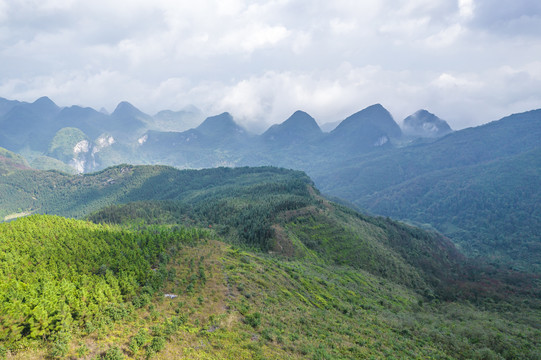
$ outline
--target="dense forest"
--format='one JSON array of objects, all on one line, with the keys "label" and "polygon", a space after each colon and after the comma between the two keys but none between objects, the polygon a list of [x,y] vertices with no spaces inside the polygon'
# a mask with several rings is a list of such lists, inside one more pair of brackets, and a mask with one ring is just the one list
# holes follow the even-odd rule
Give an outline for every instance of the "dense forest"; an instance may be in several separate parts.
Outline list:
[{"label": "dense forest", "polygon": [[166,267],[170,260],[181,248],[208,236],[204,230],[179,228],[149,227],[142,230],[105,226],[54,216],[33,215],[16,221],[0,224],[0,275],[2,279],[0,294],[1,331],[0,339],[4,356],[7,349],[17,349],[29,340],[39,340],[51,343],[50,356],[63,357],[69,352],[69,343],[73,337],[92,332],[127,316],[136,309],[148,304],[155,292],[162,288],[168,275]]}]

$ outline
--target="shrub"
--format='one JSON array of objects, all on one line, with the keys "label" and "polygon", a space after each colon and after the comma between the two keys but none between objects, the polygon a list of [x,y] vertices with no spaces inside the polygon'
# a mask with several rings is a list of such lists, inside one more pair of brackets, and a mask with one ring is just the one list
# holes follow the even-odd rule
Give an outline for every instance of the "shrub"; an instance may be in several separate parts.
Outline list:
[{"label": "shrub", "polygon": [[117,347],[116,346],[107,350],[105,354],[102,357],[103,360],[123,360],[124,358],[123,352]]},{"label": "shrub", "polygon": [[246,315],[245,319],[243,320],[248,324],[255,328],[259,326],[261,323],[261,314],[258,312],[254,312],[254,313]]}]

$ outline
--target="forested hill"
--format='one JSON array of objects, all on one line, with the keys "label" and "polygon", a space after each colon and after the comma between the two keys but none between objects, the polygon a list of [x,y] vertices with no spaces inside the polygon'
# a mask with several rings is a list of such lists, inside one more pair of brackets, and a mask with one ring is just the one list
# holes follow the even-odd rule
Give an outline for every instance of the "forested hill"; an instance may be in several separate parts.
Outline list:
[{"label": "forested hill", "polygon": [[[227,113],[210,117],[201,124],[202,114],[196,111],[178,112],[162,112],[152,117],[123,101],[110,116],[89,108],[76,106],[61,108],[45,97],[31,104],[0,99],[0,146],[19,153],[27,158],[31,167],[38,169],[54,169],[64,172],[88,172],[123,163],[142,164],[164,164],[182,168],[206,168],[222,166],[276,166],[305,171],[323,193],[345,200],[370,213],[391,217],[436,230],[448,236],[467,256],[490,261],[493,265],[541,274],[541,185],[539,158],[541,147],[541,109],[533,110],[508,116],[484,125],[451,132],[450,127],[435,115],[422,110],[405,119],[401,130],[389,112],[379,104],[370,106],[346,118],[329,133],[323,131],[309,114],[298,111],[282,123],[271,127],[261,135],[250,134]],[[50,200],[31,195],[16,208],[0,208],[3,217],[26,213],[28,209],[46,211]],[[66,214],[80,214],[113,202],[100,195],[84,210],[69,199],[55,208]],[[138,198],[135,194],[123,194],[121,188],[98,189],[90,186],[78,192],[93,199],[93,194],[104,194],[106,198],[122,201]],[[26,161],[0,151],[0,174],[27,167]]]},{"label": "forested hill", "polygon": [[[357,267],[416,289],[424,289],[427,296],[440,296],[453,297],[467,295],[469,290],[449,290],[455,286],[464,288],[463,277],[480,280],[471,269],[470,265],[447,238],[385,219],[362,215],[332,203],[321,197],[309,178],[302,172],[269,167],[251,168],[220,168],[201,170],[180,170],[164,166],[140,166],[120,165],[97,173],[81,175],[68,175],[52,171],[23,170],[0,177],[0,209],[4,218],[9,219],[18,214],[42,213],[81,218],[89,216],[94,222],[131,223],[141,221],[148,224],[179,224],[212,228],[231,243],[265,251],[271,251],[295,258],[316,255],[334,263]],[[517,278],[517,285],[510,292],[519,291],[523,286]],[[490,286],[489,293],[499,288]]]},{"label": "forested hill", "polygon": [[294,359],[422,358],[463,359],[507,358],[538,359],[540,331],[535,324],[540,312],[522,302],[519,308],[512,304],[487,302],[479,308],[468,302],[435,302],[411,289],[354,267],[333,265],[316,256],[293,260],[235,249],[220,241],[213,232],[172,226],[110,226],[46,215],[34,215],[0,225],[0,357],[12,359],[109,359],[236,358],[240,359],[271,358]]},{"label": "forested hill", "polygon": [[52,171],[18,170],[0,177],[0,207],[9,218],[30,213],[58,214],[86,219],[77,220],[48,215],[33,215],[0,224],[0,356],[19,358],[86,358],[99,359],[146,358],[291,358],[356,359],[365,357],[438,358],[539,358],[539,285],[535,278],[469,261],[445,237],[384,218],[363,215],[324,199],[303,172],[268,167],[180,171],[171,167],[121,165],[93,174],[72,176]]},{"label": "forested hill", "polygon": [[25,169],[29,169],[30,167],[26,160],[22,156],[12,152],[0,147],[0,175],[6,174],[16,170]]},{"label": "forested hill", "polygon": [[279,185],[285,193],[293,187],[300,188],[306,193],[306,185],[311,184],[311,180],[302,172],[269,167],[253,168],[221,168],[201,170],[180,170],[166,166],[143,166],[119,165],[96,173],[80,175],[69,175],[55,171],[39,171],[31,170],[15,172],[0,178],[0,217],[14,212],[43,213],[52,213],[63,216],[81,218],[108,205],[143,200],[177,200],[184,199],[197,202],[215,194],[239,194],[239,188],[253,185],[263,189],[267,186],[275,187]]}]

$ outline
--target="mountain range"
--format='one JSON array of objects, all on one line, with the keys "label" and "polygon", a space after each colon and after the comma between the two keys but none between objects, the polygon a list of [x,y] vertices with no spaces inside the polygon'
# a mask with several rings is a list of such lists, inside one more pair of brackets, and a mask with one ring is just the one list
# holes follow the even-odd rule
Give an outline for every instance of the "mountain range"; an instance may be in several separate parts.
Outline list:
[{"label": "mountain range", "polygon": [[191,168],[254,166],[277,166],[305,171],[324,193],[370,213],[388,216],[439,231],[447,236],[469,256],[489,259],[493,263],[528,271],[541,272],[541,220],[540,168],[537,160],[541,141],[541,109],[515,114],[482,126],[453,131],[446,122],[425,110],[420,110],[403,120],[401,128],[386,109],[380,103],[370,106],[344,119],[329,132],[322,131],[315,119],[305,112],[298,110],[281,124],[273,125],[261,135],[253,134],[236,123],[229,112],[209,117],[193,128],[181,131],[164,131],[163,125],[179,128],[183,118],[189,119],[202,114],[194,109],[178,112],[164,111],[152,116],[143,113],[127,102],[120,103],[111,115],[91,109],[75,106],[60,108],[47,98],[41,98],[32,103],[0,99],[0,146],[25,156],[30,166],[39,169],[55,168],[61,171],[88,172],[123,163],[140,164],[165,164],[184,169]]},{"label": "mountain range", "polygon": [[[328,133],[321,130],[315,119],[302,110],[258,136],[238,125],[229,113],[213,116],[188,129],[175,123],[176,119],[197,117],[197,110],[165,111],[150,117],[124,101],[110,114],[80,107],[61,108],[45,97],[33,103],[0,100],[0,147],[0,177],[0,295],[0,357],[114,359],[223,358],[354,359],[365,358],[538,359],[540,346],[541,198],[541,109],[518,114],[478,127],[453,132],[433,114],[420,110],[399,127],[387,110],[378,103],[349,116]],[[128,165],[127,163],[175,165]],[[211,167],[203,170],[178,168]]]}]

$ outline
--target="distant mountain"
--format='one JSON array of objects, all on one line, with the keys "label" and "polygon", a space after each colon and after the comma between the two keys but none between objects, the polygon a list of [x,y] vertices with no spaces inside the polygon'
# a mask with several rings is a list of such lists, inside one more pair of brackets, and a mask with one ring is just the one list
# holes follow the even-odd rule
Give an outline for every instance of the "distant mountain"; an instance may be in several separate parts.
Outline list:
[{"label": "distant mountain", "polygon": [[18,154],[12,152],[0,147],[0,176],[5,175],[13,171],[24,169],[29,169],[30,167],[28,163],[25,158]]},{"label": "distant mountain", "polygon": [[125,101],[119,103],[113,112],[110,116],[111,120],[108,127],[105,128],[106,131],[113,134],[117,138],[125,140],[134,140],[134,137],[140,136],[148,128],[148,124],[152,122],[152,117],[142,112],[131,104]]},{"label": "distant mountain", "polygon": [[264,142],[273,146],[282,147],[301,144],[314,140],[322,136],[322,132],[316,121],[308,113],[301,111],[297,111],[281,124],[272,125],[268,130],[263,133],[261,137]]},{"label": "distant mountain", "polygon": [[332,133],[339,134],[344,133],[348,131],[352,131],[356,132],[363,129],[363,127],[371,127],[379,129],[391,138],[398,138],[401,136],[401,132],[400,128],[391,115],[381,104],[375,104],[364,109],[350,116],[341,122]]},{"label": "distant mountain", "polygon": [[[512,264],[518,268],[541,272],[541,264],[533,260],[538,253],[540,226],[535,214],[540,213],[537,186],[541,182],[536,160],[541,138],[541,109],[518,114],[481,126],[448,133],[450,129],[444,121],[423,109],[404,120],[404,138],[400,128],[386,109],[377,103],[348,117],[329,133],[322,133],[313,118],[300,110],[282,123],[271,127],[260,136],[253,135],[237,124],[229,112],[210,117],[197,127],[181,132],[159,131],[159,122],[179,115],[173,112],[162,112],[159,121],[143,113],[128,103],[121,103],[110,116],[88,108],[75,107],[60,108],[46,97],[31,104],[0,99],[0,105],[6,112],[0,115],[0,145],[9,150],[22,151],[31,161],[42,159],[37,165],[52,164],[51,156],[70,164],[70,155],[48,151],[60,129],[68,127],[81,130],[89,144],[84,160],[84,171],[87,172],[122,163],[151,164],[166,164],[182,168],[228,167],[270,165],[305,170],[325,193],[343,199],[371,212],[431,226],[447,235],[469,255],[489,257],[496,263]],[[410,141],[412,137],[430,137],[426,140]],[[74,148],[72,144],[64,148],[70,153]]]},{"label": "distant mountain", "polygon": [[110,117],[89,107],[71,106],[63,108],[58,114],[55,120],[59,125],[57,126],[78,128],[91,138],[96,138],[103,133],[108,131],[111,121]]},{"label": "distant mountain", "polygon": [[452,130],[446,121],[443,120],[426,110],[420,110],[404,119],[402,126],[403,134],[410,137],[418,137],[435,138],[440,137],[452,132]]},{"label": "distant mountain", "polygon": [[384,146],[389,146],[391,139],[396,139],[400,138],[402,134],[400,128],[391,115],[382,105],[377,104],[368,107],[350,116],[344,120],[333,130],[329,134],[323,141],[324,146],[350,154],[353,153],[363,153]]},{"label": "distant mountain", "polygon": [[495,263],[513,264],[528,271],[541,272],[541,221],[536,214],[541,214],[541,177],[539,160],[541,148],[541,109],[509,116],[482,126],[456,131],[431,143],[393,149],[349,158],[322,168],[312,167],[309,173],[324,192],[351,201],[361,208],[379,214],[431,225],[452,238],[469,256],[481,256],[491,258]]},{"label": "distant mountain", "polygon": [[181,168],[197,168],[223,166],[235,166],[240,153],[245,151],[254,136],[237,124],[229,113],[224,113],[219,115],[208,118],[196,128],[181,132],[167,132],[150,130],[138,139],[138,143],[136,151],[137,156],[149,163],[163,163],[172,164]]},{"label": "distant mountain", "polygon": [[336,128],[341,122],[341,120],[339,121],[328,122],[321,125],[320,127],[323,132],[330,132]]},{"label": "distant mountain", "polygon": [[7,113],[8,112],[14,107],[20,104],[22,102],[14,100],[9,100],[4,98],[0,98],[0,117]]},{"label": "distant mountain", "polygon": [[58,130],[54,123],[54,118],[61,109],[47,97],[42,97],[31,103],[19,103],[11,107],[11,109],[0,118],[0,126],[5,143],[1,145],[13,151],[18,151],[25,146],[38,151],[46,151],[49,140],[54,134]]},{"label": "distant mountain", "polygon": [[153,116],[153,129],[161,131],[173,131],[178,132],[185,131],[189,129],[197,127],[204,119],[203,113],[196,106],[190,106],[180,111],[162,110]]},{"label": "distant mountain", "polygon": [[219,140],[235,138],[243,138],[248,135],[247,131],[236,123],[233,118],[229,113],[226,112],[219,115],[209,117],[195,129],[207,138]]}]

